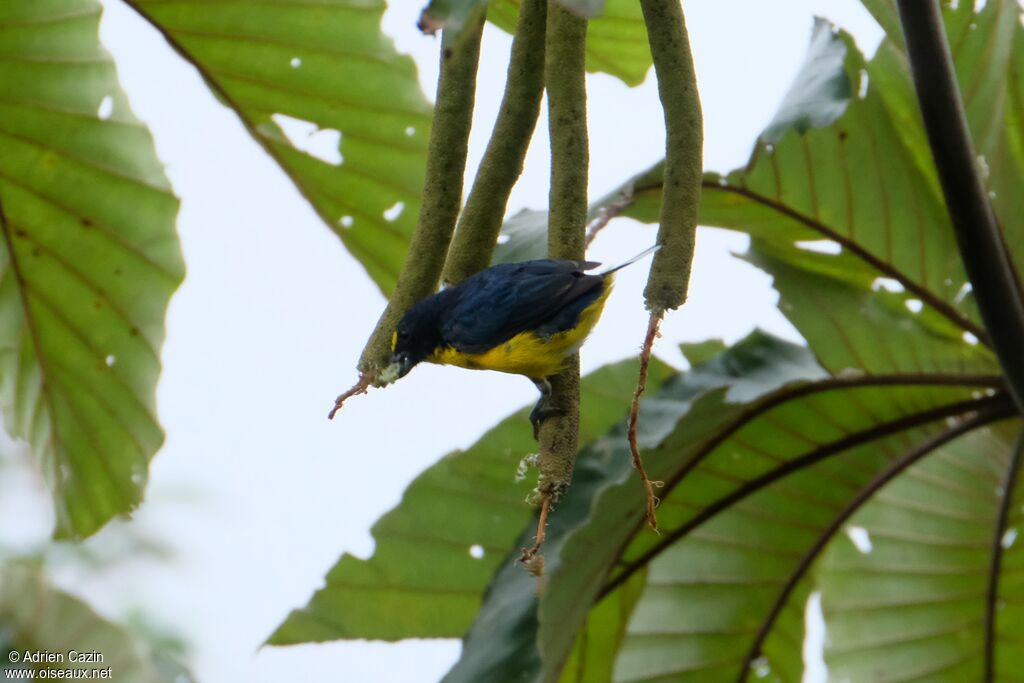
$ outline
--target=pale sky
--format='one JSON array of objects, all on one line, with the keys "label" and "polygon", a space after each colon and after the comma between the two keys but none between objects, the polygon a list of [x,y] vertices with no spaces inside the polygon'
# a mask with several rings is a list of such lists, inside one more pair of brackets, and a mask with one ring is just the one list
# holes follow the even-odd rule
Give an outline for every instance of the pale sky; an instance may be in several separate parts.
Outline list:
[{"label": "pale sky", "polygon": [[[459,654],[459,641],[349,642],[257,650],[292,607],[303,606],[341,553],[371,554],[370,524],[397,503],[407,482],[449,450],[466,447],[508,413],[536,399],[533,384],[519,377],[429,366],[418,368],[395,386],[351,400],[333,423],[324,417],[336,394],[353,382],[358,355],[384,304],[377,289],[229,110],[215,100],[193,69],[176,56],[155,31],[117,0],[104,0],[103,41],[116,59],[121,79],[137,115],[149,125],[182,207],[178,224],[188,270],[187,280],[171,301],[158,402],[167,442],[154,459],[146,500],[132,521],[169,545],[176,555],[172,562],[132,562],[116,573],[86,579],[67,571],[58,580],[111,617],[137,605],[191,641],[193,673],[203,682],[274,683],[300,680],[430,682],[440,679]],[[881,32],[855,0],[692,0],[685,4],[703,104],[706,169],[726,171],[744,163],[757,133],[766,125],[802,61],[815,13],[853,32],[861,49],[872,52]],[[683,364],[675,344],[715,337],[736,340],[756,326],[795,340],[797,334],[778,312],[768,276],[728,254],[745,249],[746,237],[707,228],[700,233],[689,304],[668,318],[657,351],[672,363]],[[663,127],[653,74],[635,90],[603,74],[588,79],[593,198],[662,157]],[[621,274],[603,319],[582,353],[584,372],[635,353],[647,321],[641,298],[645,265]],[[483,151],[500,100],[510,38],[489,26],[485,36],[471,149],[469,179]],[[385,17],[385,29],[420,65],[424,90],[433,96],[439,41],[419,35],[414,26],[421,3],[396,1]],[[542,117],[523,179],[513,194],[510,210],[542,208],[547,196],[547,119]],[[654,242],[654,228],[619,219],[595,242],[588,257],[603,262],[621,261]],[[45,537],[52,515],[40,506],[24,503],[41,523],[19,527],[24,542]]]}]

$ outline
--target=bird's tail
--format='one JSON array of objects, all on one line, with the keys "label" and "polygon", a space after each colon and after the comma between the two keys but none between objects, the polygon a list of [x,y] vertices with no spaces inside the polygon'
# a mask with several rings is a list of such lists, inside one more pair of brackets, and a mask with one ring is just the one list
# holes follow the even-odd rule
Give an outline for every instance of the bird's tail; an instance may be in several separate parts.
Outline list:
[{"label": "bird's tail", "polygon": [[662,244],[656,244],[631,258],[625,262],[602,273],[600,275],[609,275],[630,265],[655,252],[661,248]]}]

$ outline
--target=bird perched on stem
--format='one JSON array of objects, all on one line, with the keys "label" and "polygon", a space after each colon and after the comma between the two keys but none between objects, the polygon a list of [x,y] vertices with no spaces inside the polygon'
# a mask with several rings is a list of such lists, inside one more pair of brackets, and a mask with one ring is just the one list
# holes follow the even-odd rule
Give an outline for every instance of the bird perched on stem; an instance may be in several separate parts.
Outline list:
[{"label": "bird perched on stem", "polygon": [[654,246],[619,266],[600,273],[586,273],[602,264],[596,262],[546,259],[495,265],[473,275],[456,285],[430,296],[413,306],[400,322],[393,337],[391,363],[381,374],[386,382],[402,377],[421,361],[524,375],[532,380],[542,394],[530,416],[536,437],[540,422],[553,414],[547,406],[551,388],[548,378],[561,371],[567,359],[579,349],[597,322],[611,289],[614,273],[658,249]]}]

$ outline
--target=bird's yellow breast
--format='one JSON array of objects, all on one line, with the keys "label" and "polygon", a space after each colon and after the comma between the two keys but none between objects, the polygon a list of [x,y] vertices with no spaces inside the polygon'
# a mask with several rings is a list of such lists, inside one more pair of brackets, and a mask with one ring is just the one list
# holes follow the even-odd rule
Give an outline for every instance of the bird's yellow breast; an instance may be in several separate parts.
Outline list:
[{"label": "bird's yellow breast", "polygon": [[533,331],[522,332],[501,344],[479,354],[464,353],[450,347],[438,348],[427,360],[432,363],[453,365],[471,369],[483,369],[525,375],[532,378],[541,379],[557,374],[563,367],[567,358],[578,350],[597,323],[611,289],[611,278],[607,277],[603,287],[604,291],[594,302],[582,311],[575,327],[565,331],[542,337]]}]

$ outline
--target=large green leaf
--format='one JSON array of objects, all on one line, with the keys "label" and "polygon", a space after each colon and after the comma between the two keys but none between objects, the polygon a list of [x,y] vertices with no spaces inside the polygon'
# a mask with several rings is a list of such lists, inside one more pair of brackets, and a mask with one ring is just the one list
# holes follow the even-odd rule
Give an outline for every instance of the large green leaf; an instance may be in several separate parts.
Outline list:
[{"label": "large green leaf", "polygon": [[408,56],[400,55],[379,29],[385,3],[378,0],[319,0],[315,2],[192,2],[188,0],[125,0],[163,33],[171,45],[197,68],[216,95],[235,111],[249,132],[281,166],[324,221],[341,239],[385,293],[390,291],[398,275],[419,209],[432,109],[418,86],[416,66]]},{"label": "large green leaf", "polygon": [[[1019,675],[1021,622],[1003,617],[1009,605],[1018,612],[1023,596],[1019,579],[1020,554],[1012,524],[1020,518],[1020,509],[1010,509],[1010,502],[1020,503],[1020,448],[1011,448],[1022,427],[1019,419],[992,429],[977,431],[937,452],[885,487],[850,521],[861,536],[855,544],[843,538],[831,546],[817,575],[828,636],[824,656],[831,676],[836,680],[937,681],[1016,680]],[[994,664],[994,676],[985,673]],[[1007,482],[1007,471],[1015,476]]]},{"label": "large green leaf", "polygon": [[[5,678],[21,678],[17,673],[47,670],[51,675],[61,672],[64,678],[104,678],[135,683],[188,683],[193,679],[176,663],[163,659],[142,641],[122,627],[105,620],[79,599],[54,587],[47,582],[38,566],[30,563],[7,561],[0,568],[0,646]],[[64,662],[27,664],[24,659],[25,653],[60,653],[64,658]],[[70,662],[70,651],[82,653],[99,652],[103,658],[100,662]]]},{"label": "large green leaf", "polygon": [[[667,483],[659,513],[663,535],[651,535],[643,526],[642,499],[621,433],[594,443],[587,451],[569,493],[553,519],[545,548],[550,578],[538,609],[531,579],[510,565],[498,573],[466,642],[463,657],[446,680],[450,683],[477,680],[567,680],[587,651],[587,619],[609,610],[601,622],[606,648],[596,659],[607,666],[631,611],[639,575],[647,568],[647,581],[615,666],[615,680],[673,680],[687,672],[704,680],[733,679],[752,664],[779,672],[800,671],[801,609],[809,587],[801,574],[795,587],[788,585],[807,551],[851,496],[897,454],[946,424],[941,420],[1005,398],[974,397],[973,384],[996,383],[996,378],[886,374],[824,378],[807,351],[761,335],[756,335],[668,384],[644,405],[641,433],[649,473]],[[598,595],[615,604],[587,614]],[[791,607],[775,612],[779,600]],[[559,674],[567,658],[572,669]]]},{"label": "large green leaf", "polygon": [[[987,398],[972,399],[972,389],[948,384],[950,377],[919,375],[856,375],[784,386],[769,394],[772,385],[758,379],[756,365],[726,393],[711,391],[697,399],[672,431],[644,456],[650,476],[666,482],[659,511],[661,537],[645,532],[634,489],[612,485],[598,496],[587,524],[574,531],[561,554],[562,566],[554,571],[540,613],[539,640],[549,679],[559,669],[589,604],[641,568],[649,567],[648,591],[673,594],[672,604],[690,604],[717,618],[695,622],[693,608],[676,613],[665,637],[646,642],[641,656],[618,661],[623,680],[654,680],[683,671],[708,670],[734,676],[749,665],[756,625],[772,605],[772,593],[785,584],[787,568],[797,564],[801,552],[866,478],[873,476],[893,445],[887,440],[924,435],[913,431],[986,404]],[[761,349],[756,361],[767,365],[762,371],[779,373],[777,360]],[[632,626],[641,629],[648,600],[645,593]],[[730,351],[709,367],[729,364]],[[802,641],[802,630],[788,635]],[[770,554],[764,549],[774,546],[781,552]],[[750,585],[741,596],[736,587]],[[791,662],[776,669],[793,670]],[[762,549],[760,561],[749,562]]]},{"label": "large green leaf", "polygon": [[97,39],[100,6],[98,0],[11,0],[0,5],[0,232],[0,399],[8,432],[29,442],[56,501],[58,536],[88,536],[116,514],[128,512],[140,502],[150,460],[164,438],[155,416],[154,397],[168,299],[184,275],[174,224],[178,205],[157,159],[148,130],[134,118],[118,84],[114,66]]},{"label": "large green leaf", "polygon": [[[529,478],[514,482],[517,463],[536,448],[524,409],[501,422],[469,449],[448,454],[409,485],[399,506],[382,517],[372,528],[377,550],[366,561],[345,553],[327,575],[326,586],[317,592],[306,607],[294,611],[267,641],[277,645],[345,638],[372,638],[393,640],[410,637],[457,637],[464,634],[478,608],[482,592],[532,513],[523,502],[533,485]],[[581,441],[590,441],[623,417],[632,387],[636,380],[637,362],[627,361],[601,368],[583,379]],[[657,361],[651,367],[651,387],[659,385],[672,371]]]}]

